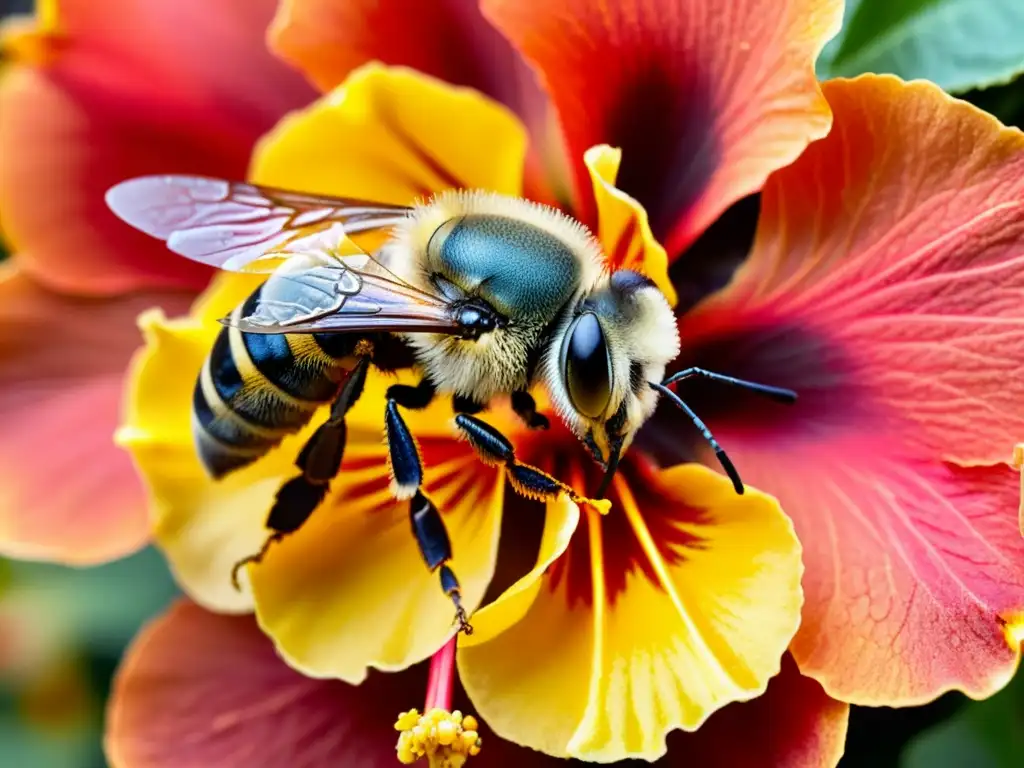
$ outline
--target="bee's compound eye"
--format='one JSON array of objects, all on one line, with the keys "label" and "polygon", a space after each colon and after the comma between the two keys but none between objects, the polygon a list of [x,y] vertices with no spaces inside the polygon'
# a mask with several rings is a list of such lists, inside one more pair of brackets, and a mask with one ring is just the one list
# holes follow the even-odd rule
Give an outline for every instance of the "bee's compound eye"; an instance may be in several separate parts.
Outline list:
[{"label": "bee's compound eye", "polygon": [[561,358],[563,375],[569,397],[574,408],[585,416],[597,419],[605,412],[611,397],[611,362],[604,333],[595,314],[588,312],[579,316],[570,327],[563,343]]}]

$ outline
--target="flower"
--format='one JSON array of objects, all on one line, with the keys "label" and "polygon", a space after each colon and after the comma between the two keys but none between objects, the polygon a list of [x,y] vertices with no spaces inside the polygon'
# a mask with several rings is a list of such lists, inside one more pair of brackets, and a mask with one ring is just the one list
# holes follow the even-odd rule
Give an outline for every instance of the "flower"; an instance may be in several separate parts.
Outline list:
[{"label": "flower", "polygon": [[[838,700],[891,705],[922,702],[954,687],[984,697],[1005,683],[1017,663],[1024,601],[1024,547],[1014,520],[1018,489],[1007,460],[1023,426],[1015,407],[1021,358],[1021,134],[929,86],[872,76],[816,86],[810,62],[838,21],[838,2],[715,3],[696,0],[608,5],[484,1],[484,15],[537,70],[561,130],[563,162],[545,165],[560,146],[544,131],[551,114],[466,61],[482,33],[473,3],[452,2],[405,33],[402,3],[342,4],[296,0],[282,4],[270,42],[328,93],[281,123],[256,148],[250,178],[271,185],[401,203],[448,186],[477,187],[559,201],[596,231],[612,264],[639,268],[681,300],[677,317],[684,348],[676,367],[698,366],[798,390],[801,400],[789,410],[687,382],[683,394],[707,419],[751,488],[743,498],[707,466],[704,447],[675,413],[657,412],[625,458],[606,518],[562,500],[543,511],[503,496],[501,475],[452,438],[444,403],[408,417],[428,468],[425,488],[444,513],[467,606],[476,608],[473,636],[459,639],[459,674],[477,713],[500,736],[555,755],[609,761],[629,756],[661,757],[671,728],[695,729],[765,691],[788,643],[797,666]],[[231,590],[230,565],[261,547],[265,512],[310,430],[218,484],[205,480],[191,444],[188,415],[192,386],[221,316],[243,300],[259,279],[225,274],[186,319],[149,315],[122,439],[145,473],[156,512],[157,537],[192,597],[222,612],[251,610],[291,666],[310,675],[360,683],[370,668],[399,671],[431,655],[449,639],[451,610],[406,530],[405,508],[390,501],[381,435],[383,380],[374,380],[350,416],[347,461],[322,509],[250,571],[252,595]],[[721,257],[709,289],[687,249],[727,207],[763,186],[757,234],[741,268]],[[556,423],[546,434],[526,433],[500,405],[486,417],[512,436],[519,456],[583,489],[594,488],[596,469],[574,437]],[[509,55],[501,38],[487,32],[499,63]],[[752,488],[772,493],[795,523],[799,545],[775,500]],[[446,86],[436,76],[475,86],[485,93]],[[806,566],[802,612],[800,545]]]},{"label": "flower", "polygon": [[[800,605],[800,552],[789,523],[772,500],[752,490],[740,498],[727,480],[696,464],[660,472],[627,458],[611,498],[628,512],[577,530],[579,511],[568,499],[549,505],[538,563],[530,576],[480,614],[476,638],[487,639],[514,622],[539,592],[538,578],[575,537],[583,537],[583,560],[575,550],[551,610],[566,614],[563,643],[550,643],[550,662],[574,678],[583,697],[505,699],[533,729],[556,711],[566,724],[540,742],[535,734],[513,734],[514,739],[556,754],[656,755],[664,750],[664,733],[683,722],[693,727],[723,704],[762,693],[797,625]],[[349,415],[345,465],[322,508],[298,531],[272,547],[266,560],[249,568],[253,595],[235,591],[228,577],[234,562],[259,549],[266,535],[260,515],[289,476],[309,428],[260,461],[217,482],[205,477],[192,444],[189,414],[193,384],[224,315],[258,285],[258,276],[224,274],[191,317],[166,321],[154,314],[144,320],[149,346],[140,358],[126,426],[120,434],[148,478],[159,511],[156,534],[182,581],[198,601],[222,610],[244,610],[254,598],[258,618],[293,666],[310,674],[360,683],[369,668],[400,670],[433,654],[451,634],[451,606],[423,562],[407,526],[408,504],[392,500],[381,432],[386,376],[374,375]],[[381,200],[405,200],[456,177],[467,187],[519,194],[526,144],[516,119],[491,101],[402,69],[367,64],[311,108],[291,115],[259,144],[250,175],[263,184]],[[450,428],[450,406],[440,400],[423,412],[408,412],[409,424],[423,451],[426,492],[444,512],[466,607],[479,606],[495,570],[503,508],[504,474],[479,462],[468,443],[456,439]],[[628,723],[614,722],[611,733],[629,743],[573,747],[569,738],[586,718],[586,679],[592,663],[611,668],[645,642],[654,650],[670,646],[672,633],[683,633],[690,643],[667,662],[681,678],[673,705],[627,733]],[[601,146],[586,153],[601,194],[597,198],[606,247],[664,277],[664,251],[646,234],[639,206],[612,186],[618,154]],[[638,543],[608,567],[624,588],[638,562],[645,571],[635,588],[592,597],[586,557],[587,536],[625,536],[648,527],[666,538],[662,549]],[[524,460],[543,464],[560,449],[575,461],[559,477],[597,470],[560,423],[531,443],[507,411],[495,409],[488,421],[517,439]],[[569,652],[571,642],[592,643],[590,609],[617,601],[630,612],[607,631],[620,646],[604,660]],[[702,688],[683,689],[685,676],[715,680]],[[638,234],[617,252],[613,245],[633,228]],[[717,625],[717,610],[743,618]],[[639,633],[628,626],[645,613],[650,616]],[[615,694],[595,690],[593,700],[603,701]],[[663,694],[650,689],[651,706]]]},{"label": "flower", "polygon": [[40,0],[36,21],[20,20],[5,27],[2,43],[6,60],[0,79],[0,209],[5,237],[13,255],[0,269],[0,410],[4,423],[0,453],[0,553],[19,557],[52,559],[81,564],[118,557],[144,544],[149,534],[142,490],[129,459],[110,439],[118,422],[125,366],[139,342],[132,323],[141,310],[157,305],[178,314],[208,281],[210,271],[173,257],[159,244],[122,226],[102,203],[106,188],[129,175],[177,170],[233,176],[244,174],[252,144],[289,108],[308,101],[310,89],[264,49],[261,34],[274,8],[271,0],[218,2],[216,11],[199,1],[156,2]]},{"label": "flower", "polygon": [[[107,757],[113,768],[209,767],[244,763],[255,768],[287,765],[321,768],[342,764],[356,768],[398,765],[395,757],[394,702],[417,696],[427,682],[427,664],[418,665],[398,674],[373,673],[358,688],[339,681],[305,677],[283,663],[251,617],[217,615],[184,600],[147,626],[132,645],[116,678],[108,708]],[[820,766],[841,750],[846,728],[846,707],[824,695],[818,684],[800,675],[788,658],[763,697],[753,702],[732,705],[715,714],[697,734],[674,733],[669,739],[669,753],[654,766],[679,765],[681,760],[710,768],[738,766]],[[578,768],[582,763],[551,758],[501,739],[483,725],[483,751],[478,764],[500,768]],[[468,704],[462,691],[455,691],[455,704]]]},{"label": "flower", "polygon": [[[625,512],[604,523],[593,518],[577,532],[577,508],[560,502],[548,508],[540,558],[530,575],[480,615],[479,640],[497,636],[536,603],[549,602],[537,581],[549,563],[565,573],[551,609],[566,626],[543,664],[565,668],[563,697],[514,694],[505,700],[478,684],[474,694],[487,702],[485,719],[511,717],[513,738],[554,754],[606,759],[636,755],[652,758],[664,752],[664,733],[680,725],[694,729],[717,708],[764,692],[798,623],[800,602],[800,552],[789,523],[771,499],[752,491],[740,499],[726,480],[696,464],[660,472],[639,459],[627,459],[611,496]],[[434,653],[451,634],[451,610],[406,529],[406,507],[391,500],[380,439],[384,381],[378,376],[350,415],[346,465],[326,503],[300,531],[280,542],[250,574],[258,617],[291,664],[308,673],[359,682],[369,667],[399,670]],[[530,110],[510,97],[526,121],[476,92],[450,86],[403,67],[361,66],[312,107],[290,116],[259,144],[249,178],[273,186],[400,203],[453,185],[544,198],[544,190],[532,191],[527,141]],[[224,274],[189,319],[146,318],[148,349],[138,360],[127,422],[120,436],[147,476],[157,511],[157,536],[186,587],[202,604],[224,610],[246,610],[253,597],[235,592],[226,576],[234,562],[258,549],[266,535],[259,516],[286,478],[308,430],[252,466],[215,483],[203,477],[189,434],[190,391],[217,329],[215,320],[243,300],[259,278]],[[481,467],[468,445],[453,439],[443,402],[409,419],[427,465],[426,489],[445,514],[466,605],[478,606],[493,575],[502,521],[503,479],[498,471]],[[786,15],[777,23],[792,28],[792,39],[762,54],[800,69],[769,80],[756,98],[744,93],[745,104],[769,106],[784,97],[796,111],[764,118],[758,130],[774,137],[780,122],[793,125],[769,159],[729,144],[716,150],[746,158],[747,167],[724,173],[703,169],[711,200],[692,182],[686,215],[709,216],[755,186],[827,127],[827,116],[811,72],[811,60],[837,20],[836,8],[811,20]],[[641,269],[672,295],[664,250],[654,239],[646,210],[614,185],[618,173],[661,174],[667,155],[639,154],[638,135],[607,133],[635,151],[636,160],[606,145],[570,147],[573,211],[593,224],[613,265]],[[525,458],[539,464],[556,445],[569,457],[567,480],[582,481],[594,465],[560,426],[532,445],[515,433]],[[586,548],[617,535],[627,544],[606,559],[613,588],[594,595]],[[631,673],[640,715],[599,714],[620,697],[621,665],[644,654],[653,659]],[[317,5],[285,4],[275,27],[279,46],[299,33]],[[654,47],[671,74],[679,38]],[[506,431],[523,432],[508,415],[496,410],[488,418]],[[463,653],[463,675],[490,646],[485,643]],[[658,63],[634,45],[620,51],[648,67]],[[687,137],[709,135],[711,128],[692,115]],[[561,679],[537,666],[545,692]],[[677,682],[661,690],[654,682],[666,669]],[[588,683],[591,672],[607,672],[608,687]],[[591,651],[566,653],[571,638]],[[583,542],[566,558],[558,558],[573,539]],[[690,21],[680,18],[679,36],[691,34]],[[621,83],[623,97],[634,98],[631,83]],[[737,93],[700,94],[732,101]],[[332,40],[334,50],[348,51],[345,41]],[[762,23],[746,19],[751,36]],[[742,146],[751,132],[731,137]],[[753,121],[734,103],[734,114]]]}]

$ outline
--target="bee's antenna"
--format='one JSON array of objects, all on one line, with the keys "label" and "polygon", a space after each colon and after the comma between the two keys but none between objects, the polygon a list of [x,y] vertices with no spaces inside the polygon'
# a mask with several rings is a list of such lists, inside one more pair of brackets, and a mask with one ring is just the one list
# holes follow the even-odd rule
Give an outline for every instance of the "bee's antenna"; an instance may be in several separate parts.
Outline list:
[{"label": "bee's antenna", "polygon": [[744,485],[737,471],[725,452],[718,443],[708,428],[692,409],[675,393],[665,385],[653,382],[648,382],[650,387],[666,397],[688,416],[714,451],[719,462],[732,482],[737,494],[744,494]]},{"label": "bee's antenna", "polygon": [[797,393],[790,389],[762,384],[717,373],[698,367],[690,367],[675,373],[661,383],[666,386],[692,378],[702,378],[740,388],[785,404],[793,404],[797,398]]}]

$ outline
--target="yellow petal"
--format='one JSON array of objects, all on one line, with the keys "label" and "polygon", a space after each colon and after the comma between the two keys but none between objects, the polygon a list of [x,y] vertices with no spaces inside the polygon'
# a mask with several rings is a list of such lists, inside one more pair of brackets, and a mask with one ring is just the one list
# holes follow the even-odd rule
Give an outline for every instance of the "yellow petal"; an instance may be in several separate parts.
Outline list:
[{"label": "yellow petal", "polygon": [[0,50],[7,59],[23,64],[44,66],[51,61],[57,48],[57,41],[62,33],[57,4],[57,0],[37,0],[34,15],[14,15],[0,20]]},{"label": "yellow petal", "polygon": [[342,84],[308,108],[286,118],[258,144],[251,167],[251,179],[259,183],[304,191],[401,204],[453,187],[480,188],[510,195],[520,195],[526,149],[526,132],[518,118],[506,108],[470,89],[455,87],[408,69],[371,63],[353,71]]},{"label": "yellow petal", "polygon": [[542,577],[554,561],[564,553],[579,523],[579,507],[567,498],[561,496],[547,503],[542,539],[535,567],[506,590],[495,600],[473,615],[473,635],[463,635],[460,639],[460,647],[465,648],[487,642],[503,632],[522,618],[528,611],[541,590]]},{"label": "yellow petal", "polygon": [[264,516],[281,477],[290,475],[288,455],[274,451],[257,472],[251,467],[218,483],[207,478],[193,446],[191,428],[192,391],[199,371],[220,326],[216,321],[246,297],[259,280],[235,275],[223,275],[193,307],[193,316],[168,320],[159,312],[149,312],[139,318],[146,344],[133,361],[128,380],[128,395],[124,421],[116,436],[119,443],[130,451],[148,489],[155,536],[184,589],[201,604],[218,610],[235,611],[251,609],[251,597],[232,588],[229,574],[233,563],[258,548],[265,537],[263,530]]},{"label": "yellow petal", "polygon": [[[433,654],[453,633],[454,606],[442,592],[437,572],[428,572],[409,527],[409,502],[395,502],[390,495],[382,445],[375,452],[365,445],[358,453],[357,466],[343,472],[334,484],[331,497],[300,530],[280,543],[251,574],[259,622],[291,665],[309,675],[337,677],[354,684],[363,681],[368,667],[389,670],[402,669]],[[426,492],[441,512],[450,537],[453,555],[451,566],[461,582],[464,606],[471,611],[480,603],[493,572],[500,529],[503,474],[480,464],[467,444],[450,438],[421,444],[424,456]]]},{"label": "yellow petal", "polygon": [[[590,514],[564,557],[589,559],[585,567],[551,569],[525,615],[504,632],[477,645],[462,644],[459,673],[476,708],[498,735],[558,756],[605,762],[632,757],[654,760],[665,753],[665,733],[676,728],[695,730],[709,715],[726,704],[759,696],[780,668],[780,659],[797,627],[802,602],[800,548],[789,521],[773,499],[748,487],[746,495],[737,496],[728,480],[700,465],[686,465],[666,470],[656,479],[657,492],[637,488],[646,507],[640,511],[628,484],[619,482],[612,514],[605,518]],[[590,599],[582,599],[572,580],[590,572]],[[648,524],[655,515],[663,516],[657,546]],[[627,557],[630,547],[647,558],[642,566]],[[683,542],[666,550],[665,539]],[[657,496],[663,507],[647,506]]]},{"label": "yellow petal", "polygon": [[668,261],[665,249],[655,238],[650,227],[647,212],[639,202],[619,189],[615,185],[622,157],[622,150],[605,145],[597,145],[584,152],[584,160],[591,178],[598,215],[599,229],[598,236],[613,269],[629,269],[643,274],[652,279],[673,307],[678,299],[668,274]]}]

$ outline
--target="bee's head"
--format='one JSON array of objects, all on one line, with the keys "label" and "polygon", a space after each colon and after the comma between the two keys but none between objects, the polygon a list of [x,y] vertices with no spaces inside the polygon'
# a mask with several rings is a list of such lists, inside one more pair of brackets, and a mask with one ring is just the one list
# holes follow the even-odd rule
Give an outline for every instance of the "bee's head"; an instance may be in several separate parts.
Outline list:
[{"label": "bee's head", "polygon": [[679,353],[679,338],[674,314],[665,297],[649,279],[635,272],[620,270],[581,300],[560,324],[554,335],[545,363],[545,378],[553,400],[566,423],[582,440],[597,460],[607,466],[609,480],[621,454],[656,407],[658,395],[648,382],[661,382],[666,367]]}]

